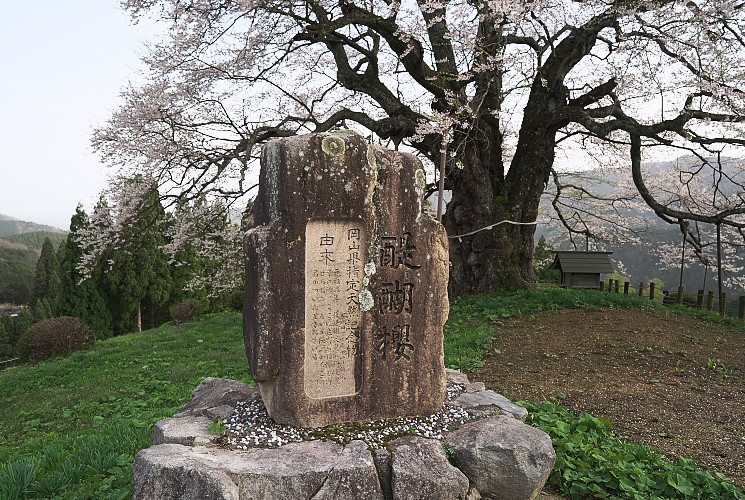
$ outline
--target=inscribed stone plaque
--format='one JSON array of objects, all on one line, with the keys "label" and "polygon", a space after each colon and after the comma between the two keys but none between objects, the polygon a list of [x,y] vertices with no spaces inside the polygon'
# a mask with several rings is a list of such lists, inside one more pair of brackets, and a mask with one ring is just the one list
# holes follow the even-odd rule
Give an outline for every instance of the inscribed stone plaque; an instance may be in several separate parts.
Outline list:
[{"label": "inscribed stone plaque", "polygon": [[352,395],[356,392],[355,371],[359,358],[359,345],[361,314],[359,306],[359,295],[364,277],[362,256],[367,247],[362,247],[365,240],[361,221],[325,219],[308,221],[306,228],[305,241],[305,352],[304,374],[305,392],[310,398],[321,398]]},{"label": "inscribed stone plaque", "polygon": [[320,426],[340,422],[432,414],[441,408],[444,398],[443,328],[449,308],[447,297],[448,263],[447,238],[442,225],[421,213],[425,184],[423,167],[415,157],[368,144],[357,134],[342,132],[312,134],[272,141],[263,148],[259,188],[245,240],[247,288],[244,316],[246,350],[252,374],[271,417],[278,422],[301,426]]}]

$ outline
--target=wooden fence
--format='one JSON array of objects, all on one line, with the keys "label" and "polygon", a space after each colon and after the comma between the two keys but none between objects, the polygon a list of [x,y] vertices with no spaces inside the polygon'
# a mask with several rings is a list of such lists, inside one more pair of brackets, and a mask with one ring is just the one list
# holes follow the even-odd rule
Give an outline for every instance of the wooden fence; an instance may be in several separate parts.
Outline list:
[{"label": "wooden fence", "polygon": [[[707,293],[703,290],[699,289],[695,298],[695,305],[692,299],[693,294],[686,294],[684,287],[679,287],[677,293],[671,297],[669,296],[663,296],[663,302],[669,304],[676,304],[694,306],[700,309],[714,310],[715,297],[714,290]],[[606,284],[605,280],[600,282],[600,292],[606,291],[618,293],[629,294],[630,286],[628,281],[608,279]],[[657,291],[655,289],[655,282],[650,282],[646,288],[649,292],[645,293],[645,282],[640,282],[637,292],[640,297],[648,296],[649,300],[655,300]],[[718,311],[721,316],[725,316],[727,309],[727,294],[723,292],[718,304]],[[745,296],[740,296],[738,303],[738,312],[737,317],[741,320],[745,320]],[[686,295],[692,297],[687,300]]]}]

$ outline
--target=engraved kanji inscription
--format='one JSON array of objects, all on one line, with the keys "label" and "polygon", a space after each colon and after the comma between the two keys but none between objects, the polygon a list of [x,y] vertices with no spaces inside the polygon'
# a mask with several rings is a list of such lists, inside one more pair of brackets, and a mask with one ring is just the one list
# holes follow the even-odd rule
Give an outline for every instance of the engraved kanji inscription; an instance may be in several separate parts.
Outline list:
[{"label": "engraved kanji inscription", "polygon": [[359,306],[359,295],[364,275],[361,250],[364,234],[359,221],[337,220],[310,220],[306,226],[305,293],[305,340],[304,385],[306,394],[312,398],[324,398],[351,395],[356,392],[355,368],[360,356],[360,334],[361,312]]},{"label": "engraved kanji inscription", "polygon": [[421,270],[413,235],[409,232],[405,231],[399,235],[382,235],[379,257],[379,266],[386,272],[387,280],[382,283],[376,291],[376,312],[384,321],[383,326],[375,332],[375,351],[384,359],[410,361],[416,346],[412,341],[410,317],[415,308],[415,284],[411,277],[411,271]]},{"label": "engraved kanji inscription", "polygon": [[414,350],[414,346],[410,340],[411,329],[408,323],[403,325],[395,325],[390,327],[383,325],[376,333],[376,337],[375,350],[381,354],[382,358],[391,357],[395,360],[403,359],[407,361],[411,359],[411,354]]},{"label": "engraved kanji inscription", "polygon": [[380,252],[380,266],[384,268],[387,267],[398,269],[400,265],[410,269],[418,269],[422,267],[414,263],[416,250],[411,233],[406,232],[399,236],[386,236],[382,237],[382,244]]}]

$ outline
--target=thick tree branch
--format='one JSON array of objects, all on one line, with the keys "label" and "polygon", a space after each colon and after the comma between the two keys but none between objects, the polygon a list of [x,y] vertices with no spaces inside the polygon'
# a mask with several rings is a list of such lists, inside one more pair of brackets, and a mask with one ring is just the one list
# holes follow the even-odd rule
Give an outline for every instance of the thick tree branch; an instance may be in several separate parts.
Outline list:
[{"label": "thick tree branch", "polygon": [[730,218],[733,216],[745,214],[745,207],[741,207],[722,210],[712,216],[672,208],[657,201],[652,194],[644,181],[641,168],[642,163],[641,158],[642,139],[639,133],[630,132],[631,146],[630,150],[632,165],[632,179],[640,195],[651,209],[660,217],[667,222],[690,220],[714,224],[722,224],[741,229],[745,227],[745,222],[739,222]]}]

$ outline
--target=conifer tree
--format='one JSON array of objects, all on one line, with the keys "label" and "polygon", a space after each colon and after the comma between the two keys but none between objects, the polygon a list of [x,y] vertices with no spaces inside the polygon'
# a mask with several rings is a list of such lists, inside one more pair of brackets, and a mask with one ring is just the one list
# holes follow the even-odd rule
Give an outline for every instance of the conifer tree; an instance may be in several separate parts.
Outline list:
[{"label": "conifer tree", "polygon": [[[196,247],[190,242],[179,244],[179,249],[174,252],[170,263],[170,279],[169,302],[175,304],[185,299],[190,298],[205,300],[207,296],[204,286],[191,286],[194,276],[200,274],[203,269],[203,259],[199,256]],[[187,211],[182,211],[178,206],[173,214],[167,214],[165,233],[170,245],[174,242],[170,230],[175,226],[177,218],[187,216]]]},{"label": "conifer tree", "polygon": [[28,304],[31,299],[31,286],[33,279],[33,271],[26,266],[20,266],[13,262],[4,260],[0,256],[0,303],[23,304]]},{"label": "conifer tree", "polygon": [[117,244],[111,249],[108,261],[110,266],[106,274],[110,289],[115,322],[115,329],[119,332],[142,330],[143,324],[152,327],[167,314],[167,302],[170,296],[171,282],[171,270],[163,248],[167,242],[163,231],[166,218],[165,211],[161,203],[157,188],[153,183],[141,178],[136,178],[130,181],[149,191],[136,208],[137,214],[132,220],[119,234]]},{"label": "conifer tree", "polygon": [[29,307],[24,307],[21,311],[19,315],[13,321],[14,325],[14,329],[10,336],[11,342],[14,345],[16,345],[19,337],[34,323],[34,318],[32,312]]},{"label": "conifer tree", "polygon": [[71,217],[70,230],[67,238],[62,244],[58,253],[60,260],[60,281],[55,309],[58,316],[68,316],[77,317],[89,327],[99,339],[110,337],[113,333],[112,318],[104,294],[104,289],[106,285],[102,268],[100,264],[93,268],[87,280],[81,272],[80,266],[84,251],[79,242],[80,232],[89,228],[88,217],[82,206],[78,205],[75,214]]},{"label": "conifer tree", "polygon": [[[53,313],[52,317],[56,317],[60,316],[58,308],[61,301],[60,292],[62,286],[63,272],[62,267],[65,260],[65,248],[69,235],[63,240],[61,240],[56,250],[57,268],[58,279],[54,299],[49,302]],[[78,207],[80,207],[79,203]]]},{"label": "conifer tree", "polygon": [[6,312],[0,315],[0,324],[10,339],[15,329],[13,318],[11,317],[10,313]]},{"label": "conifer tree", "polygon": [[51,319],[53,316],[51,305],[49,299],[45,298],[41,299],[38,299],[35,304],[33,309],[33,313],[34,323],[39,322],[47,319]]},{"label": "conifer tree", "polygon": [[56,253],[50,239],[47,237],[44,241],[42,248],[40,257],[37,263],[34,281],[32,304],[36,304],[36,302],[43,299],[54,300],[59,280],[58,271],[58,265]]},{"label": "conifer tree", "polygon": [[[194,298],[202,301],[209,299],[211,310],[233,309],[237,306],[233,296],[243,294],[245,283],[242,261],[242,245],[236,241],[235,235],[245,233],[235,222],[231,221],[227,207],[217,203],[209,203],[204,198],[192,202],[178,203],[169,217],[167,233],[169,242],[165,252],[172,257],[172,299],[174,303],[185,298]],[[238,309],[242,303],[242,299],[238,301]]]},{"label": "conifer tree", "polygon": [[554,258],[554,246],[546,240],[545,236],[542,235],[539,240],[535,248],[533,264],[535,272],[541,282],[556,281],[559,277],[558,271],[549,269],[549,267],[552,263]]},{"label": "conifer tree", "polygon": [[9,334],[6,330],[4,322],[0,320],[0,362],[13,357],[14,353],[14,347],[11,342]]}]

